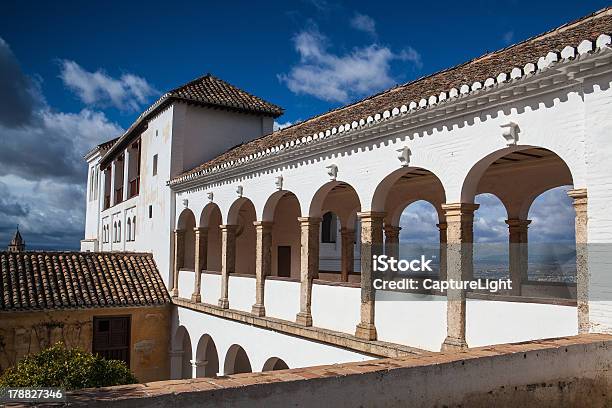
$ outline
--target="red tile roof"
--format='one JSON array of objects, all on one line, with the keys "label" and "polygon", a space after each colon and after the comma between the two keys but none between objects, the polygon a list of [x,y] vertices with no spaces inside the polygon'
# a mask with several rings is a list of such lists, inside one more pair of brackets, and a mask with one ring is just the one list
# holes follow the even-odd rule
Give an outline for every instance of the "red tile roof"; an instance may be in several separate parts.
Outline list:
[{"label": "red tile roof", "polygon": [[538,58],[545,56],[552,50],[560,51],[567,45],[576,46],[583,40],[594,40],[601,34],[608,34],[612,32],[612,6],[590,15],[496,52],[489,53],[460,65],[426,76],[367,98],[357,102],[320,115],[254,140],[224,153],[219,156],[177,176],[171,180],[169,184],[175,184],[218,165],[234,161],[279,145],[288,142],[355,121],[415,101],[448,91],[452,88],[459,88],[464,84],[472,84],[478,81],[483,82],[490,77],[494,78],[501,73],[509,73],[515,67],[522,67],[528,63],[537,63]]},{"label": "red tile roof", "polygon": [[246,112],[263,114],[275,117],[282,115],[283,109],[256,96],[250,94],[210,74],[207,74],[169,92],[169,96],[176,98],[206,105],[233,109]]},{"label": "red tile roof", "polygon": [[20,252],[14,253],[0,252],[0,311],[41,310],[72,308],[89,308],[131,306],[152,306],[165,304],[171,301],[151,254],[104,252],[106,253],[78,252]]}]

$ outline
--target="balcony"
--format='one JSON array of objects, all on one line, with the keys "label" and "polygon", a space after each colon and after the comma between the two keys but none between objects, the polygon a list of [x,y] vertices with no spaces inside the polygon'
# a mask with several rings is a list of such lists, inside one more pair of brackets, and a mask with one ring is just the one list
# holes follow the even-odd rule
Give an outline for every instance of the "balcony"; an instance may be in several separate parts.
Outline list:
[{"label": "balcony", "polygon": [[138,176],[136,177],[130,181],[129,186],[129,194],[128,198],[131,198],[139,194],[139,178]]}]

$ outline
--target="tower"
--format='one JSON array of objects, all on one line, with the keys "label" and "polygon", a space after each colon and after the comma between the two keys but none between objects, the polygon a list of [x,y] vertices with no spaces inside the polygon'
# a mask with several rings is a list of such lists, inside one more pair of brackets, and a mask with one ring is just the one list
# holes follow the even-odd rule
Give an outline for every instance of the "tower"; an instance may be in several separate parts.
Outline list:
[{"label": "tower", "polygon": [[20,233],[18,227],[13,238],[9,244],[8,247],[8,252],[21,252],[25,250],[25,242],[22,237]]}]

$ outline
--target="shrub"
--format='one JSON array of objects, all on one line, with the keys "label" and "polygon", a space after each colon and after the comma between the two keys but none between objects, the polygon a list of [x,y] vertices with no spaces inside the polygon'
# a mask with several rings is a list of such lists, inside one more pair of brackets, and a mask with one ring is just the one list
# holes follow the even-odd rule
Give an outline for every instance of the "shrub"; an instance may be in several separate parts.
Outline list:
[{"label": "shrub", "polygon": [[0,377],[0,387],[60,387],[68,390],[95,387],[130,384],[137,383],[136,379],[123,361],[113,360],[107,360],[102,357],[75,348],[69,349],[60,342],[38,353],[26,357],[14,366],[6,370]]}]

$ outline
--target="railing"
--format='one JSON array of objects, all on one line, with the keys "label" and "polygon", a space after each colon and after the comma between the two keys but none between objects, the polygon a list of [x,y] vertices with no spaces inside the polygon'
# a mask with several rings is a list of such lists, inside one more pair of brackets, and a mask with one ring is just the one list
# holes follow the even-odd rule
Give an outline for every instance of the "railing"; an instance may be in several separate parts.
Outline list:
[{"label": "railing", "polygon": [[123,200],[123,187],[122,187],[115,189],[115,201],[114,203],[115,205],[121,203]]},{"label": "railing", "polygon": [[129,198],[131,198],[139,194],[139,177],[136,177],[130,181],[129,188]]},{"label": "railing", "polygon": [[111,198],[110,195],[105,195],[104,200],[104,209],[106,209],[110,208],[110,202]]}]

